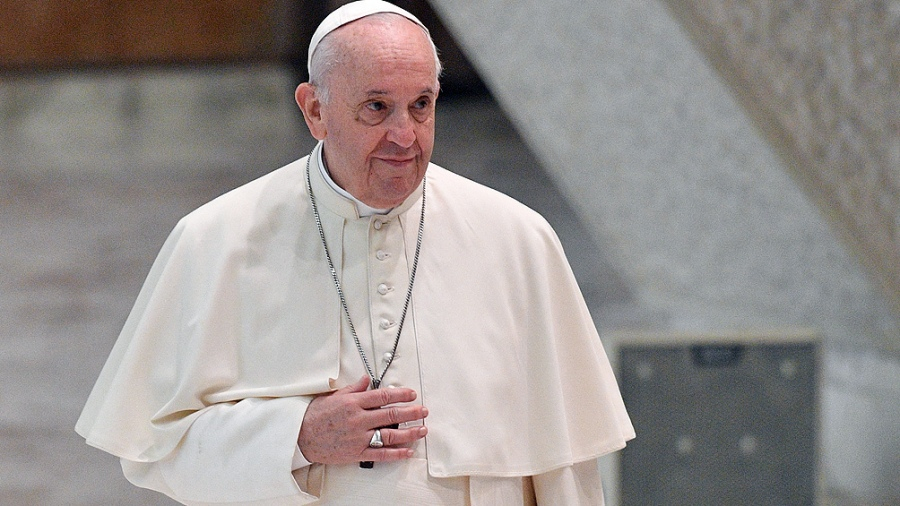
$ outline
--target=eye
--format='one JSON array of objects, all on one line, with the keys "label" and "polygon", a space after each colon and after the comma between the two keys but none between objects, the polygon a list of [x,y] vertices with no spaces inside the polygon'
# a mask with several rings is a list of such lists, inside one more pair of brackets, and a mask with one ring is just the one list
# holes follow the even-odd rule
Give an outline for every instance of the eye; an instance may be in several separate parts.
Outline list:
[{"label": "eye", "polygon": [[377,100],[372,100],[372,101],[364,103],[357,113],[358,120],[367,125],[376,125],[383,121],[388,114],[390,109],[387,103]]},{"label": "eye", "polygon": [[412,113],[418,121],[423,121],[428,120],[433,110],[431,97],[422,97],[414,102],[411,106]]}]

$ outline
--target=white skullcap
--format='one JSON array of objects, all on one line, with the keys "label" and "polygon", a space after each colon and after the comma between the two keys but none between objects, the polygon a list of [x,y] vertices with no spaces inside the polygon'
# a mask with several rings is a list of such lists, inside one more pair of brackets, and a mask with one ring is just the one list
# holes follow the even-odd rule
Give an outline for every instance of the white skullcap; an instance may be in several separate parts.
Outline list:
[{"label": "white skullcap", "polygon": [[394,13],[405,17],[418,25],[428,32],[427,28],[411,13],[395,5],[382,0],[359,0],[344,5],[333,11],[324,19],[313,34],[308,51],[308,70],[315,50],[323,38],[331,32],[344,25],[362,18],[379,13]]}]

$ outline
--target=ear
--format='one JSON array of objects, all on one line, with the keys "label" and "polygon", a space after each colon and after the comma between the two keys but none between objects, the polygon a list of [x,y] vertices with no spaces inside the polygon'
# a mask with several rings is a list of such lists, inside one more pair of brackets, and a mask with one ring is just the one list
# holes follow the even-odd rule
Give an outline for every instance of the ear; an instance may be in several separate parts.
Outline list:
[{"label": "ear", "polygon": [[311,84],[306,82],[299,85],[295,92],[295,99],[304,116],[305,121],[312,136],[318,140],[323,140],[327,132],[322,116],[321,108],[322,104],[316,94],[316,88]]}]

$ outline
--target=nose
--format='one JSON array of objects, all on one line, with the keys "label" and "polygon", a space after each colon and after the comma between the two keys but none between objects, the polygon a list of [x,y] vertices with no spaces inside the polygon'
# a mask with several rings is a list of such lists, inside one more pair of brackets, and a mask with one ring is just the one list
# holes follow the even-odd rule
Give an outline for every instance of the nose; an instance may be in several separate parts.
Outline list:
[{"label": "nose", "polygon": [[409,148],[414,144],[416,137],[414,121],[408,111],[402,110],[392,114],[389,120],[388,129],[386,137],[387,140],[403,148]]}]

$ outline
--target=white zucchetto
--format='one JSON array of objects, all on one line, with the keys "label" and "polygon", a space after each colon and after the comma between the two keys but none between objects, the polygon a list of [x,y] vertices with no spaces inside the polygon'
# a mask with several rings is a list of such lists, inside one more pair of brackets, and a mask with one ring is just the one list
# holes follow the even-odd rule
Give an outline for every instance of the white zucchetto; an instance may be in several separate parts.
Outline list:
[{"label": "white zucchetto", "polygon": [[410,20],[423,28],[428,34],[428,29],[411,13],[391,3],[381,0],[360,0],[343,5],[329,14],[316,29],[311,39],[308,51],[308,69],[315,50],[325,36],[336,29],[346,24],[371,15],[381,13],[392,13],[400,15]]}]

